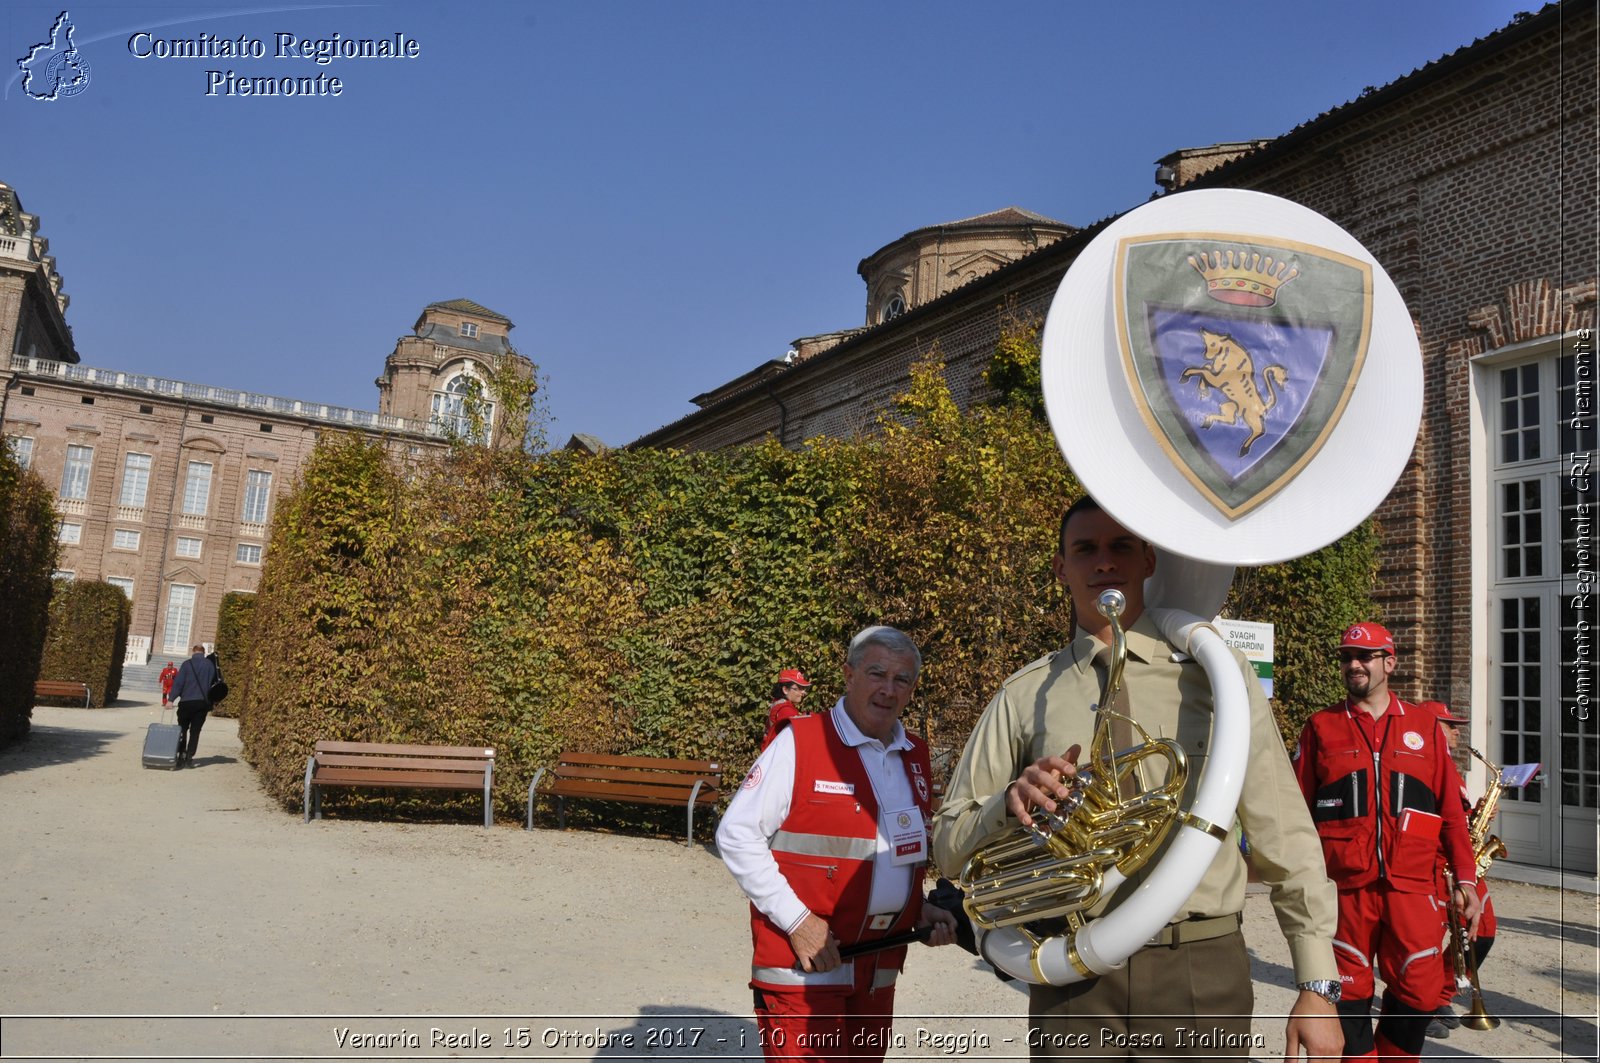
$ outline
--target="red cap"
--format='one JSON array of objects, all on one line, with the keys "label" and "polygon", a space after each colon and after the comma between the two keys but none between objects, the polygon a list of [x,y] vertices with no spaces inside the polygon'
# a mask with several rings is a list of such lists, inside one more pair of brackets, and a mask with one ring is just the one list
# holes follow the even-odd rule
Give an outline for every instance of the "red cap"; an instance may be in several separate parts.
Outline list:
[{"label": "red cap", "polygon": [[1343,634],[1339,649],[1357,649],[1382,650],[1392,654],[1394,650],[1394,640],[1388,630],[1382,626],[1372,622],[1362,622],[1350,626]]},{"label": "red cap", "polygon": [[783,685],[793,684],[805,687],[812,685],[806,678],[802,672],[796,669],[788,669],[780,672],[776,683]]},{"label": "red cap", "polygon": [[1424,701],[1418,705],[1422,711],[1431,713],[1436,716],[1439,721],[1455,724],[1465,724],[1469,721],[1464,717],[1453,714],[1448,705],[1437,701]]}]

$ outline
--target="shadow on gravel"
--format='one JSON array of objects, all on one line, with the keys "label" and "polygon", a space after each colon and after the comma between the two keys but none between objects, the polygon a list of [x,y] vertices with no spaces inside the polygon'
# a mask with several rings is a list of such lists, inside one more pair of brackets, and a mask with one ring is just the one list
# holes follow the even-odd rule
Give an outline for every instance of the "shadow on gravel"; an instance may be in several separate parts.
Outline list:
[{"label": "shadow on gravel", "polygon": [[1600,938],[1600,931],[1593,925],[1586,925],[1580,922],[1564,922],[1543,917],[1525,918],[1509,918],[1501,916],[1497,919],[1499,927],[1541,938],[1560,938],[1569,944],[1595,946]]},{"label": "shadow on gravel", "polygon": [[197,770],[209,766],[225,765],[238,763],[238,758],[224,755],[215,755],[207,756],[203,754],[197,753],[196,758],[185,770]]},{"label": "shadow on gravel", "polygon": [[91,758],[100,755],[111,742],[124,736],[119,732],[85,730],[34,725],[26,736],[0,750],[0,774],[9,774],[61,765]]}]

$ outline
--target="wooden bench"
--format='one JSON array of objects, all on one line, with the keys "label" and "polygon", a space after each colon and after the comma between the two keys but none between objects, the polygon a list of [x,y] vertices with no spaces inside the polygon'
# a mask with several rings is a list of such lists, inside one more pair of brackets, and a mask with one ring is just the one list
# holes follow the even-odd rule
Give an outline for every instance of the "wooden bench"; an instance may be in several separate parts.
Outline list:
[{"label": "wooden bench", "polygon": [[492,748],[319,741],[307,761],[303,798],[305,822],[321,817],[321,788],[329,786],[430,789],[481,790],[484,800],[484,827],[493,826],[492,791],[495,752]]},{"label": "wooden bench", "polygon": [[84,708],[90,708],[91,692],[89,685],[78,681],[40,680],[34,684],[36,697],[82,697]]},{"label": "wooden bench", "polygon": [[651,757],[564,752],[553,769],[540,768],[529,783],[526,828],[531,831],[536,801],[540,795],[557,799],[559,827],[565,828],[565,802],[567,798],[616,801],[644,805],[683,805],[687,811],[687,844],[692,846],[695,809],[712,807],[718,800],[722,769],[715,762]]}]

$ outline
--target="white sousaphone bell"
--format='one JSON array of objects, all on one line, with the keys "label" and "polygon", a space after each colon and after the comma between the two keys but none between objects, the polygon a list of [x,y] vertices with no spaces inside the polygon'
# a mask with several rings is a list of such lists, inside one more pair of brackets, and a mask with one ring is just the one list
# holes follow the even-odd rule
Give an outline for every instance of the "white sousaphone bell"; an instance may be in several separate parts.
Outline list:
[{"label": "white sousaphone bell", "polygon": [[[1247,766],[1250,732],[1247,687],[1231,651],[1212,624],[1238,565],[1275,563],[1310,553],[1350,531],[1383,502],[1409,459],[1420,420],[1423,375],[1415,328],[1398,291],[1374,257],[1349,233],[1315,212],[1285,199],[1242,190],[1196,190],[1155,199],[1110,223],[1078,256],[1054,297],[1043,336],[1043,391],[1053,433],[1082,485],[1117,521],[1155,546],[1159,563],[1145,589],[1148,612],[1167,639],[1203,665],[1215,705],[1205,770],[1188,809],[1180,806],[1186,768],[1176,743],[1148,738],[1132,750],[1114,750],[1103,725],[1061,815],[1043,815],[984,844],[959,876],[983,957],[1021,981],[1063,985],[1116,970],[1161,931],[1197,887],[1232,825]],[[1120,782],[1152,753],[1171,762],[1165,785],[1129,798]],[[1091,919],[1087,911],[1112,894],[1165,842],[1167,847],[1137,890]],[[1103,705],[1121,676],[1120,603],[1102,602],[1117,635]],[[1044,938],[1027,924],[1064,916],[1067,931]]]}]

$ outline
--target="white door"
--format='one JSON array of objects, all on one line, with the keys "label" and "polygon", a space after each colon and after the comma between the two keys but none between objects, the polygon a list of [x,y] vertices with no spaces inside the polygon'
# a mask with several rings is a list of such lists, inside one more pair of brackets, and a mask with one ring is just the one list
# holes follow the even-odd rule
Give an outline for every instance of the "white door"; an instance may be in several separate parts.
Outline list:
[{"label": "white door", "polygon": [[1551,352],[1492,367],[1487,385],[1493,561],[1488,623],[1490,747],[1481,752],[1500,765],[1539,763],[1543,769],[1528,786],[1504,792],[1498,831],[1512,861],[1596,873],[1596,817],[1600,810],[1600,734],[1592,701],[1593,600],[1576,576],[1581,567],[1593,570],[1593,559],[1581,560],[1581,552],[1590,548],[1594,515],[1587,458],[1577,450],[1575,356]]},{"label": "white door", "polygon": [[192,585],[173,584],[169,588],[169,595],[164,628],[164,653],[188,654],[196,592],[196,587]]}]

